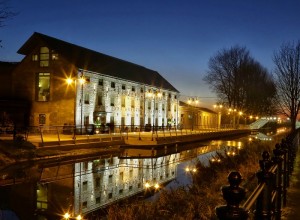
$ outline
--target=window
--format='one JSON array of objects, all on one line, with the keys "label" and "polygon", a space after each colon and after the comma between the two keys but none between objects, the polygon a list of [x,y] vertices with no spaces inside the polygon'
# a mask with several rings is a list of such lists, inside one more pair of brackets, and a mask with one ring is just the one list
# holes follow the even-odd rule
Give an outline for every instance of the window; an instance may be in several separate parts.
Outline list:
[{"label": "window", "polygon": [[136,87],[132,86],[132,92],[135,92],[135,88]]},{"label": "window", "polygon": [[123,83],[122,85],[122,90],[125,90],[126,88],[126,87]]},{"label": "window", "polygon": [[126,97],[124,96],[122,96],[121,101],[121,106],[124,107],[125,107],[125,103]]},{"label": "window", "polygon": [[44,114],[39,114],[39,124],[42,125],[46,124],[46,115]]},{"label": "window", "polygon": [[36,100],[39,101],[49,101],[50,97],[50,73],[40,73],[37,75],[36,86],[37,90],[36,95]]},{"label": "window", "polygon": [[111,82],[111,88],[115,88],[115,82]]},{"label": "window", "polygon": [[98,98],[97,102],[98,100],[98,105],[101,106],[103,105],[102,100],[103,97],[101,93],[99,94],[98,95],[97,100]]},{"label": "window", "polygon": [[89,123],[89,116],[85,116],[84,119],[84,125],[88,125]]},{"label": "window", "polygon": [[103,86],[103,79],[99,79],[98,84],[99,86]]},{"label": "window", "polygon": [[87,201],[86,201],[82,203],[82,207],[83,209],[87,208]]},{"label": "window", "polygon": [[96,197],[96,204],[99,204],[101,200],[101,198],[100,197]]},{"label": "window", "polygon": [[129,172],[129,177],[132,178],[133,176],[133,172],[132,168]]},{"label": "window", "polygon": [[129,186],[129,191],[132,191],[133,187],[134,186]]},{"label": "window", "polygon": [[85,93],[84,98],[84,102],[85,104],[89,104],[89,93]]},{"label": "window", "polygon": [[32,57],[32,61],[38,61],[38,55],[37,54],[33,54]]},{"label": "window", "polygon": [[142,87],[140,91],[142,94],[144,91]]},{"label": "window", "polygon": [[109,105],[114,106],[115,100],[115,99],[112,95],[111,98],[110,102],[111,104]]},{"label": "window", "polygon": [[87,181],[84,181],[83,184],[82,189],[83,191],[87,191]]},{"label": "window", "polygon": [[135,100],[133,98],[131,101],[131,108],[134,108],[135,106]]},{"label": "window", "polygon": [[123,194],[123,189],[120,189],[119,192],[119,194]]},{"label": "window", "polygon": [[49,51],[48,47],[41,47],[40,50],[40,66],[43,67],[48,67],[49,65]]},{"label": "window", "polygon": [[110,185],[112,182],[112,177],[114,176],[110,175],[109,176],[109,181],[108,181]]},{"label": "window", "polygon": [[52,56],[52,60],[58,60],[58,53],[57,53],[53,50],[50,52],[52,53],[51,58]]},{"label": "window", "polygon": [[97,177],[95,180],[95,187],[98,188],[100,187],[100,177]]}]

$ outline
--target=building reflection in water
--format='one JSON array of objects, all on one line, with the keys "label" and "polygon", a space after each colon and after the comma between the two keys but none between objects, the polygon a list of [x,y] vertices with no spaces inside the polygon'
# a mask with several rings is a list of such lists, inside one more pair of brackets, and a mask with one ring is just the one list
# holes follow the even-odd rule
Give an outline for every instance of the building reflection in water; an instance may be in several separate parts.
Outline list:
[{"label": "building reflection in water", "polygon": [[[30,218],[29,210],[32,210],[39,219],[55,219],[50,215],[62,215],[68,212],[73,218],[79,215],[84,216],[109,205],[119,200],[131,197],[142,193],[144,195],[147,186],[153,190],[156,184],[164,188],[168,184],[174,186],[175,182],[179,183],[185,172],[185,168],[182,164],[189,164],[194,162],[199,159],[206,164],[215,153],[229,146],[234,147],[238,147],[242,144],[235,141],[230,142],[226,141],[212,141],[209,145],[201,146],[187,146],[182,147],[180,152],[176,149],[165,149],[154,152],[152,150],[143,153],[126,149],[123,151],[122,155],[100,156],[94,157],[87,160],[83,159],[75,163],[65,162],[46,163],[41,165],[35,165],[35,170],[39,172],[39,176],[35,174],[36,180],[20,184],[24,186],[24,191],[29,199],[28,192],[32,192],[28,204],[23,204],[24,212],[20,211],[20,216],[24,215]],[[16,186],[11,184],[11,190]],[[22,194],[22,190],[19,190],[18,194]],[[31,203],[33,207],[28,207]],[[21,209],[15,207],[14,210]],[[134,152],[138,152],[135,156]]]}]

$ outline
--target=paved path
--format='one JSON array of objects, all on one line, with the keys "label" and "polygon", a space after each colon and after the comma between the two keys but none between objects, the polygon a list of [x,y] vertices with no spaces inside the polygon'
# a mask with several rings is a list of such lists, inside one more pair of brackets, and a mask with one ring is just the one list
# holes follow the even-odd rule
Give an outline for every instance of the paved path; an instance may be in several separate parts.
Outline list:
[{"label": "paved path", "polygon": [[298,150],[293,172],[291,176],[290,182],[290,186],[287,190],[287,205],[288,206],[283,209],[282,219],[287,220],[300,220],[300,150]]}]

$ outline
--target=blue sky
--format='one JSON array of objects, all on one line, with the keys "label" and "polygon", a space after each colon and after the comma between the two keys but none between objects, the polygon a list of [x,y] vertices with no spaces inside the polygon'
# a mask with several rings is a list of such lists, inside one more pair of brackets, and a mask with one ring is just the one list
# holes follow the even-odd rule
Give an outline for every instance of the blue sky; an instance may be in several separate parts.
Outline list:
[{"label": "blue sky", "polygon": [[8,5],[20,14],[7,22],[5,27],[0,28],[0,37],[3,46],[0,50],[0,61],[18,61],[22,59],[16,52],[29,37],[36,31],[57,38],[106,54],[144,66],[157,71],[163,76],[185,96],[199,97],[202,106],[208,106],[216,100],[207,97],[214,97],[207,86],[202,80],[203,76],[207,70],[208,59],[219,50],[236,45],[248,47],[252,56],[271,71],[274,68],[272,58],[274,51],[278,49],[283,42],[300,40],[300,1],[294,0],[153,0],[56,0],[8,0]]}]

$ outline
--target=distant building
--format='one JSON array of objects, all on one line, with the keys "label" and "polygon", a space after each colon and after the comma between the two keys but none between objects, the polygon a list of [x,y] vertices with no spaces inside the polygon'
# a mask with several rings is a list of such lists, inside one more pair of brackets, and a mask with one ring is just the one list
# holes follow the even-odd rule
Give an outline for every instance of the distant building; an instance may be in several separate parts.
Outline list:
[{"label": "distant building", "polygon": [[198,106],[194,106],[190,104],[180,101],[179,104],[180,111],[179,122],[179,126],[183,126],[183,128],[188,129],[196,130],[201,129],[206,129],[217,128],[218,126],[219,120],[218,116],[219,117],[218,113],[207,108],[200,107]]},{"label": "distant building", "polygon": [[[127,126],[138,126],[148,124],[159,126],[166,126],[168,118],[178,124],[178,91],[165,79],[157,72],[135,64],[97,52],[48,36],[38,33],[34,33],[17,52],[26,56],[13,71],[13,85],[12,89],[14,96],[31,102],[30,119],[30,125],[36,126],[43,125],[50,126],[54,125],[75,124],[79,126],[85,126],[91,124],[108,124]],[[84,83],[79,83],[82,78]],[[73,79],[69,81],[67,85],[67,79]]]}]

